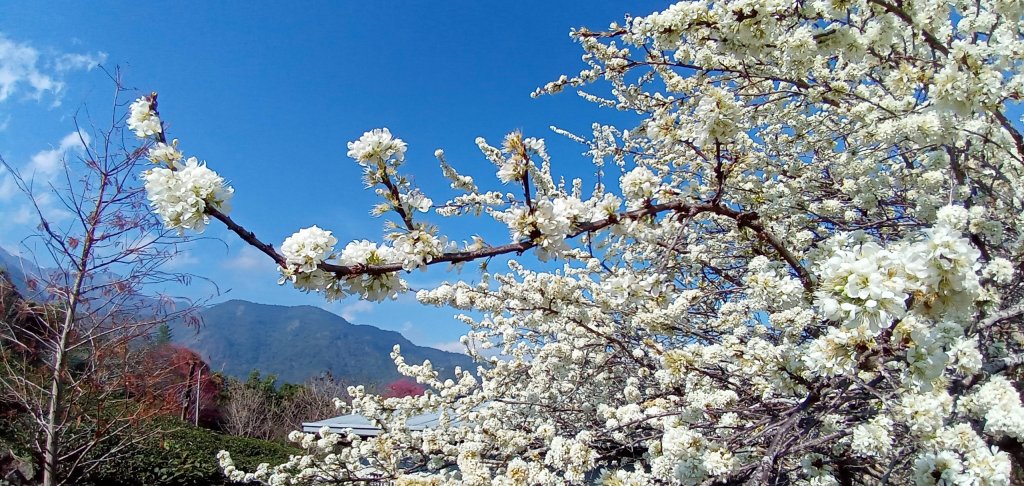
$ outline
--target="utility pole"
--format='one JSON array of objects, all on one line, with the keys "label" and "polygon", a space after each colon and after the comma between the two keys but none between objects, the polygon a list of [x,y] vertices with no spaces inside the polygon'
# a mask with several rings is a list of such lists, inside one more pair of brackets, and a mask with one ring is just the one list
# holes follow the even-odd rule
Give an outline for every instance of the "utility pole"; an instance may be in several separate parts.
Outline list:
[{"label": "utility pole", "polygon": [[190,361],[190,365],[185,383],[185,389],[183,390],[181,416],[180,418],[183,423],[187,418],[187,414],[190,407],[191,395],[191,380],[194,375],[196,363],[194,361]]},{"label": "utility pole", "polygon": [[198,427],[200,408],[201,386],[202,371],[202,367],[199,367],[197,377],[195,399],[195,418],[194,425]]}]

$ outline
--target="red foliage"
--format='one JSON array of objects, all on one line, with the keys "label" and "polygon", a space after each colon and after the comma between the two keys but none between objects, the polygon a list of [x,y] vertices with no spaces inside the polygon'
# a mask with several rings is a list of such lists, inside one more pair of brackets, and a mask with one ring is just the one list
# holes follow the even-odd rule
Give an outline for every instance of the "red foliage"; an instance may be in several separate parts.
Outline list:
[{"label": "red foliage", "polygon": [[171,344],[166,344],[149,350],[139,368],[132,378],[129,387],[137,397],[149,397],[148,402],[163,413],[178,415],[190,420],[194,419],[196,394],[197,387],[199,394],[200,422],[209,422],[216,421],[218,412],[216,402],[223,384],[221,378],[213,374],[209,366],[198,354],[187,348]]},{"label": "red foliage", "polygon": [[425,387],[409,378],[403,378],[385,385],[385,390],[382,396],[386,398],[398,398],[419,395],[423,393],[426,389]]}]

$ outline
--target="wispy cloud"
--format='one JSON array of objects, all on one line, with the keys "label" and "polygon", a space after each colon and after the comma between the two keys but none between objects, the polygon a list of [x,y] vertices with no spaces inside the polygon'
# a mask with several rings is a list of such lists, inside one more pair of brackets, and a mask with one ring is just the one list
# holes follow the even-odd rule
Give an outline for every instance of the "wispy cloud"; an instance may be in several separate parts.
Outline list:
[{"label": "wispy cloud", "polygon": [[[32,198],[39,211],[46,220],[51,223],[63,222],[68,220],[72,217],[72,213],[64,207],[55,193],[48,190],[33,191]],[[28,205],[22,207],[22,211],[28,216],[23,219],[15,218],[16,224],[34,223],[38,223],[38,213]]]},{"label": "wispy cloud", "polygon": [[14,177],[4,167],[0,167],[0,201],[6,201],[11,199],[19,192]]},{"label": "wispy cloud", "polygon": [[429,345],[431,347],[445,351],[462,354],[467,354],[467,347],[459,341],[449,341],[451,342],[446,342]]},{"label": "wispy cloud", "polygon": [[[462,343],[460,339],[455,341],[451,341],[432,344],[428,345],[428,346],[445,351],[462,354],[468,354],[467,345]],[[496,347],[486,348],[482,346],[480,341],[475,340],[471,340],[469,344],[472,348],[484,357],[489,357],[502,356],[501,353],[500,348]]]},{"label": "wispy cloud", "polygon": [[272,264],[268,261],[267,257],[254,248],[245,246],[238,251],[235,256],[226,260],[222,263],[222,267],[230,270],[243,271],[249,271],[262,268],[271,268]]},{"label": "wispy cloud", "polygon": [[65,85],[63,78],[66,73],[73,71],[90,70],[106,60],[106,53],[67,53],[47,51],[41,51],[27,42],[16,42],[0,32],[0,103],[20,93],[27,99],[40,100],[45,96],[51,97],[54,105],[58,105]]},{"label": "wispy cloud", "polygon": [[38,214],[31,204],[32,201],[45,218],[52,223],[66,220],[72,215],[61,203],[55,193],[50,190],[50,185],[59,174],[63,173],[65,158],[72,154],[84,152],[85,147],[82,142],[88,144],[90,140],[87,133],[71,132],[62,138],[56,146],[38,151],[16,169],[31,191],[31,202],[24,199],[16,199],[17,195],[23,194],[14,175],[5,168],[0,168],[0,202],[10,204],[0,208],[5,215],[0,226],[18,226],[38,222]]},{"label": "wispy cloud", "polygon": [[199,262],[199,258],[188,251],[183,251],[176,254],[170,259],[165,266],[166,269],[171,270],[180,270],[184,268],[189,267]]},{"label": "wispy cloud", "polygon": [[355,320],[357,315],[370,312],[374,309],[374,305],[366,301],[359,300],[343,306],[340,311],[341,316],[347,321],[351,322]]},{"label": "wispy cloud", "polygon": [[15,225],[23,225],[35,220],[36,215],[28,205],[24,205],[19,207],[14,211],[7,214],[9,221]]},{"label": "wispy cloud", "polygon": [[89,143],[90,139],[89,134],[82,132],[71,132],[62,139],[57,147],[40,151],[32,156],[24,173],[30,177],[43,179],[49,181],[62,171],[65,158],[69,153],[83,151],[85,147],[82,142]]},{"label": "wispy cloud", "polygon": [[107,54],[102,52],[90,53],[85,54],[79,53],[63,53],[57,56],[53,62],[53,68],[58,72],[64,72],[80,70],[90,70],[105,62],[107,58]]}]

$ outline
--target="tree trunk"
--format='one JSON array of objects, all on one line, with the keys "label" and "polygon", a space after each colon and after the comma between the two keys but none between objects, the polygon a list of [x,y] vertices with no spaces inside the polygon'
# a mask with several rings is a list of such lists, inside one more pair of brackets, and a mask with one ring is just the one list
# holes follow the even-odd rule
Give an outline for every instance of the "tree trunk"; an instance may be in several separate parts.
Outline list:
[{"label": "tree trunk", "polygon": [[60,416],[63,396],[63,376],[66,358],[67,338],[74,321],[75,298],[71,297],[71,304],[62,327],[60,340],[55,352],[53,363],[53,371],[51,379],[46,428],[46,440],[43,465],[43,486],[57,486],[57,470],[59,457],[60,439],[60,428],[58,421]]}]

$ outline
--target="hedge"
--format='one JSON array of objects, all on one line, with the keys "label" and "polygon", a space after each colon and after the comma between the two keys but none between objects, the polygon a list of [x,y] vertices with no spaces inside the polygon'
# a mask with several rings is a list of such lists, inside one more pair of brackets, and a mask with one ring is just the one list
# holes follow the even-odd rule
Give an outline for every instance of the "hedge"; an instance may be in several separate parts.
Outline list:
[{"label": "hedge", "polygon": [[[183,424],[171,424],[169,430],[155,435],[151,438],[122,452],[114,459],[105,463],[77,483],[86,486],[134,486],[138,485],[157,486],[199,486],[228,484],[225,477],[221,474],[216,455],[221,450],[229,450],[237,467],[244,470],[254,470],[261,463],[279,464],[287,461],[290,455],[299,454],[299,450],[279,443],[243,437],[224,435],[205,429]],[[168,424],[162,424],[162,429],[168,429]]]}]

